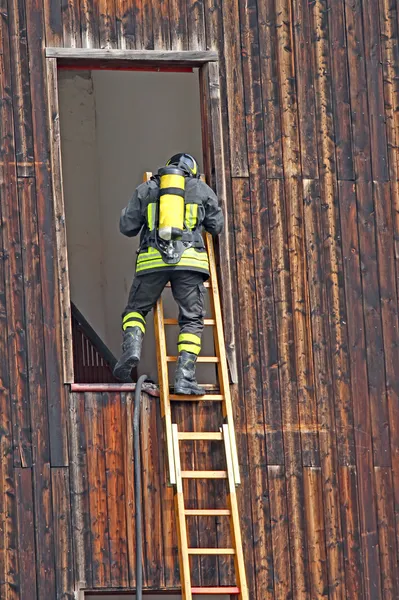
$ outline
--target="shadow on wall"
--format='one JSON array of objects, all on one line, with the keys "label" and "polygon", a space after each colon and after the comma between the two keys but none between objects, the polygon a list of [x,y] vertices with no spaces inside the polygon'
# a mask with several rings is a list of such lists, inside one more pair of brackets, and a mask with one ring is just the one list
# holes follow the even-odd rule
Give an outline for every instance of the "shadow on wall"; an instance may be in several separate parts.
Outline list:
[{"label": "shadow on wall", "polygon": [[[201,164],[202,153],[200,107],[198,73],[156,73],[103,71],[83,72],[61,71],[59,78],[60,123],[71,292],[72,300],[113,353],[119,357],[121,340],[120,315],[126,303],[133,275],[138,238],[129,239],[119,234],[119,215],[146,171],[156,171],[174,153],[184,151],[193,154]],[[153,326],[152,317],[149,317],[140,370],[157,380]],[[198,373],[202,382],[215,382],[214,372]],[[174,312],[174,303],[170,297],[164,307],[169,314]],[[203,353],[212,353],[212,338],[207,339]],[[171,332],[171,343],[175,344],[176,332]]]}]

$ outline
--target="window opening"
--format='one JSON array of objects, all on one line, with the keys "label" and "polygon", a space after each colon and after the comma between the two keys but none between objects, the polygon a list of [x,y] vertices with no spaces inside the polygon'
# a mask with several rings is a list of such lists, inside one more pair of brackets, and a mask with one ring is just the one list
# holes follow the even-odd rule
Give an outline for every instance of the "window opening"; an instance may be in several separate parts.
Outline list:
[{"label": "window opening", "polygon": [[[126,303],[134,272],[134,265],[140,237],[128,239],[119,233],[119,216],[146,171],[156,171],[169,157],[178,152],[187,152],[195,156],[202,167],[201,119],[198,72],[145,72],[70,69],[58,71],[58,85],[62,162],[72,316],[75,383],[117,383],[112,374],[113,365],[121,350],[121,326],[120,317]],[[158,381],[152,312],[147,318],[147,329],[137,376],[145,371],[153,381]],[[210,365],[197,365],[198,382],[215,383],[215,368]],[[165,290],[163,298],[166,318],[176,318],[177,310],[170,290]],[[212,333],[205,328],[202,353],[213,354]],[[177,327],[167,330],[167,339],[170,349],[177,346]]]}]

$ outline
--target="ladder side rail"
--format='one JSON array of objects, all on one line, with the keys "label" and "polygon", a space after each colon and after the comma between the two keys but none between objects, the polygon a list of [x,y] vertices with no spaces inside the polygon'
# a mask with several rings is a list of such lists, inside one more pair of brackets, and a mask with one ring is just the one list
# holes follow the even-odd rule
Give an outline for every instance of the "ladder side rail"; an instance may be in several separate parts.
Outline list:
[{"label": "ladder side rail", "polygon": [[234,424],[234,420],[230,389],[230,385],[224,341],[223,325],[219,290],[217,277],[215,256],[212,236],[207,232],[205,238],[209,260],[211,289],[210,300],[211,298],[212,312],[217,325],[214,328],[214,336],[216,353],[219,360],[217,364],[218,366],[219,381],[222,395],[224,396],[223,408],[224,416],[226,417],[230,435],[230,441],[232,452],[233,469],[235,484],[239,485],[241,481],[240,477],[238,456]]},{"label": "ladder side rail", "polygon": [[185,509],[182,475],[180,459],[180,453],[178,433],[178,425],[172,424],[172,436],[176,479],[175,494],[175,511],[177,516],[178,534],[179,559],[180,567],[180,576],[182,588],[182,600],[192,600],[192,592],[190,566]]},{"label": "ladder side rail", "polygon": [[230,430],[227,424],[224,424],[222,428],[225,446],[228,480],[228,497],[230,513],[230,527],[233,540],[233,544],[235,551],[234,559],[235,565],[235,571],[238,579],[237,583],[240,589],[239,600],[249,600],[245,566],[242,542],[239,513],[233,467],[231,442],[230,435]]}]

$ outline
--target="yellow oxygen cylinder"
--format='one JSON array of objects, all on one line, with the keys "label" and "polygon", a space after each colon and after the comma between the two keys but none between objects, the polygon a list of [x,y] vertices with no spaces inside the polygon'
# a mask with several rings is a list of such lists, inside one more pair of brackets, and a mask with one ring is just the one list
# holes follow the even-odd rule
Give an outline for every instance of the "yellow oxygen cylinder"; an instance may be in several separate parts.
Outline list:
[{"label": "yellow oxygen cylinder", "polygon": [[166,241],[181,239],[184,227],[185,205],[185,182],[184,171],[174,166],[167,166],[159,169],[158,173],[160,180],[159,214],[158,225],[158,234],[160,238]]}]

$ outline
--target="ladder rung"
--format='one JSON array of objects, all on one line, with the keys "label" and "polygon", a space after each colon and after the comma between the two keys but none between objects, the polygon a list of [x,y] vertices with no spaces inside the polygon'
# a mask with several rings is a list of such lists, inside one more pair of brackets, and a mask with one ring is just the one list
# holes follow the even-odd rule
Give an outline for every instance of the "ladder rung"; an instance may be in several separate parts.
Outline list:
[{"label": "ladder rung", "polygon": [[221,432],[179,432],[178,435],[178,439],[183,440],[223,440],[223,436]]},{"label": "ladder rung", "polygon": [[235,586],[228,586],[226,587],[191,587],[191,591],[193,595],[213,595],[217,594],[224,595],[236,595],[240,594],[240,588]]},{"label": "ladder rung", "polygon": [[232,548],[188,548],[188,554],[191,555],[234,555],[236,551]]},{"label": "ladder rung", "polygon": [[[219,358],[215,356],[210,356],[212,357],[206,356],[200,356],[197,358],[197,362],[204,363],[217,363],[219,362]],[[166,358],[167,362],[176,362],[177,360],[177,356],[167,356]]]},{"label": "ladder rung", "polygon": [[232,512],[228,509],[186,509],[185,511],[185,515],[188,516],[230,516]]},{"label": "ladder rung", "polygon": [[182,471],[181,473],[182,479],[227,479],[227,471]]},{"label": "ladder rung", "polygon": [[[167,325],[178,325],[178,320],[173,318],[165,318],[164,320],[164,324]],[[212,326],[216,324],[216,321],[213,319],[208,318],[204,319],[204,325],[209,326],[213,325]]]},{"label": "ladder rung", "polygon": [[202,396],[189,395],[189,396],[182,395],[170,394],[169,399],[172,401],[180,401],[184,400],[199,401],[197,400],[204,401],[223,401],[224,397],[223,395],[217,394],[205,394]]},{"label": "ladder rung", "polygon": [[227,479],[227,471],[181,471],[181,477],[185,479]]}]

